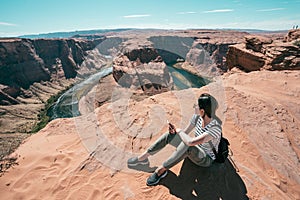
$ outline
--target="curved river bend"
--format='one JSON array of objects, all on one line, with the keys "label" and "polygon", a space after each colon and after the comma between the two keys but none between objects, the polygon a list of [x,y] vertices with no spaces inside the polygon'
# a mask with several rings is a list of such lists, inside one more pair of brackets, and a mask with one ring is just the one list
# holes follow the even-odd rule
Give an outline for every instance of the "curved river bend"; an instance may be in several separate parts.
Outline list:
[{"label": "curved river bend", "polygon": [[[73,117],[81,115],[80,114],[78,106],[79,100],[84,96],[97,84],[98,84],[100,79],[112,73],[112,67],[107,67],[109,68],[105,68],[76,85],[71,88],[61,95],[58,99],[50,108],[47,113],[51,120],[58,118],[68,118]],[[178,69],[172,66],[168,66],[169,71],[173,79],[175,87],[178,90],[190,88],[199,88],[209,83],[209,81],[205,79],[193,74],[181,69]]]},{"label": "curved river bend", "polygon": [[50,118],[50,120],[52,120],[58,118],[68,118],[73,117],[81,115],[80,114],[78,106],[79,100],[84,96],[97,84],[98,84],[100,79],[112,73],[112,67],[108,67],[103,69],[95,74],[91,75],[90,77],[79,83],[74,86],[61,95],[58,99],[51,107],[47,112],[47,114]]}]

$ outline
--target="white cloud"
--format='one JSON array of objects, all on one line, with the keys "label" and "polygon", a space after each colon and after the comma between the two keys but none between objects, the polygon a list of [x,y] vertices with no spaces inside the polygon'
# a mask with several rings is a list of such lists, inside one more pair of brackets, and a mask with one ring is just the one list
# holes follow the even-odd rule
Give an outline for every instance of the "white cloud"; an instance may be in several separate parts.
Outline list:
[{"label": "white cloud", "polygon": [[0,22],[0,27],[1,25],[4,26],[16,26],[18,25],[10,23],[4,22]]},{"label": "white cloud", "polygon": [[122,17],[124,18],[139,18],[148,17],[152,16],[148,14],[145,14],[141,15],[128,15]]},{"label": "white cloud", "polygon": [[235,10],[231,9],[216,9],[218,10],[213,10],[203,11],[203,13],[219,13],[228,12],[232,12]]},{"label": "white cloud", "polygon": [[267,12],[274,11],[283,10],[286,8],[272,8],[268,9],[264,9],[256,10],[259,12]]},{"label": "white cloud", "polygon": [[176,14],[183,14],[181,15],[188,14],[196,14],[196,12],[190,11],[188,12],[179,12]]}]

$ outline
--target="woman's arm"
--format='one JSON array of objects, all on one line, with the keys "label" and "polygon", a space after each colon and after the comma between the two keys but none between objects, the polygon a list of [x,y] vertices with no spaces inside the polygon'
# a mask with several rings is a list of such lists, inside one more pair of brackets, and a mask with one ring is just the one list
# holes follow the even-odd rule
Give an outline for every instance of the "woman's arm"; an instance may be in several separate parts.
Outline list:
[{"label": "woman's arm", "polygon": [[209,141],[214,138],[210,135],[211,134],[205,133],[199,136],[195,137],[191,137],[184,132],[185,131],[181,131],[178,133],[180,137],[185,144],[189,146],[193,146],[204,143]]},{"label": "woman's arm", "polygon": [[[183,132],[186,134],[189,134],[193,129],[195,126],[195,125],[190,122],[186,128],[184,130],[183,128]],[[181,130],[180,132],[182,132]]]}]

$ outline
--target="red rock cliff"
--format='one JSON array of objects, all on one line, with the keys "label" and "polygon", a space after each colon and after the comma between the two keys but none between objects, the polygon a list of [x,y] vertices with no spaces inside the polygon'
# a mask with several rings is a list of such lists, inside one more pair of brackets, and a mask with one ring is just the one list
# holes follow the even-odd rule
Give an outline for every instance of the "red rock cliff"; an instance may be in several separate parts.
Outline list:
[{"label": "red rock cliff", "polygon": [[70,39],[39,39],[35,40],[25,39],[0,39],[0,83],[2,86],[0,96],[0,104],[13,104],[18,102],[14,99],[22,93],[21,89],[27,89],[36,82],[47,81],[63,78],[69,79],[70,78],[75,78],[80,65],[83,61],[85,56],[87,55],[86,51],[92,49],[104,39],[89,41]]},{"label": "red rock cliff", "polygon": [[227,64],[229,69],[237,67],[245,71],[253,71],[262,69],[275,70],[285,70],[289,69],[293,70],[300,69],[300,45],[299,47],[300,29],[296,29],[288,32],[284,40],[273,40],[269,38],[260,36],[256,36],[252,35],[245,37],[245,42],[237,45],[230,46],[227,56]]}]

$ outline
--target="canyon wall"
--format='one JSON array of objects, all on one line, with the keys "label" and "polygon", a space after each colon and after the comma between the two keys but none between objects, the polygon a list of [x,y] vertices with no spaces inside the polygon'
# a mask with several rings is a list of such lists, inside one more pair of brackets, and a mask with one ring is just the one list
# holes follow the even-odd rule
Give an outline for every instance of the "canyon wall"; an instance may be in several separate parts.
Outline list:
[{"label": "canyon wall", "polygon": [[1,129],[0,133],[28,133],[39,120],[39,113],[43,110],[45,105],[50,97],[64,90],[80,79],[86,74],[91,73],[102,67],[104,63],[104,59],[95,48],[98,45],[106,38],[104,37],[92,40],[76,39],[35,39],[37,40],[14,38],[7,38],[0,39],[0,123]]},{"label": "canyon wall", "polygon": [[245,32],[230,31],[198,30],[190,30],[177,33],[177,36],[153,36],[148,39],[153,43],[153,47],[156,48],[163,60],[168,64],[173,64],[179,61],[183,62],[182,67],[186,70],[190,71],[201,76],[214,76],[222,74],[228,70],[226,62],[226,56],[228,49],[229,45],[237,44],[242,42],[244,37],[249,34]]},{"label": "canyon wall", "polygon": [[120,85],[126,87],[133,87],[136,89],[142,89],[146,93],[151,95],[171,90],[173,86],[173,81],[165,63],[164,63],[157,50],[150,47],[144,48],[136,48],[127,50],[120,56],[114,59],[113,72],[113,76],[116,82]]},{"label": "canyon wall", "polygon": [[127,39],[120,44],[120,52],[113,61],[113,74],[116,81],[122,86],[139,88],[151,95],[167,91],[173,88],[173,81],[168,69],[167,65],[176,65],[177,68],[181,68],[201,77],[207,77],[211,78],[220,75],[227,71],[226,60],[226,55],[229,45],[236,44],[242,42],[243,37],[249,33],[230,31],[191,31],[177,31],[173,33],[163,34],[157,35],[149,33],[145,34],[136,34],[130,38],[130,33]]},{"label": "canyon wall", "polygon": [[235,67],[239,68],[247,72],[252,71],[264,69],[271,70],[295,70],[300,69],[300,29],[289,30],[285,38],[275,39],[259,35],[251,35],[245,38],[244,42],[236,45],[230,46],[227,56],[227,60],[228,68],[231,69]]},{"label": "canyon wall", "polygon": [[103,37],[102,39],[89,41],[70,39],[39,39],[35,40],[25,39],[0,39],[0,80],[1,88],[0,105],[14,104],[19,102],[17,98],[18,96],[27,97],[22,91],[22,89],[28,90],[34,83],[38,83],[44,81],[55,81],[63,78],[68,79],[76,77],[77,71],[87,55],[87,51],[92,49],[104,39]]}]

